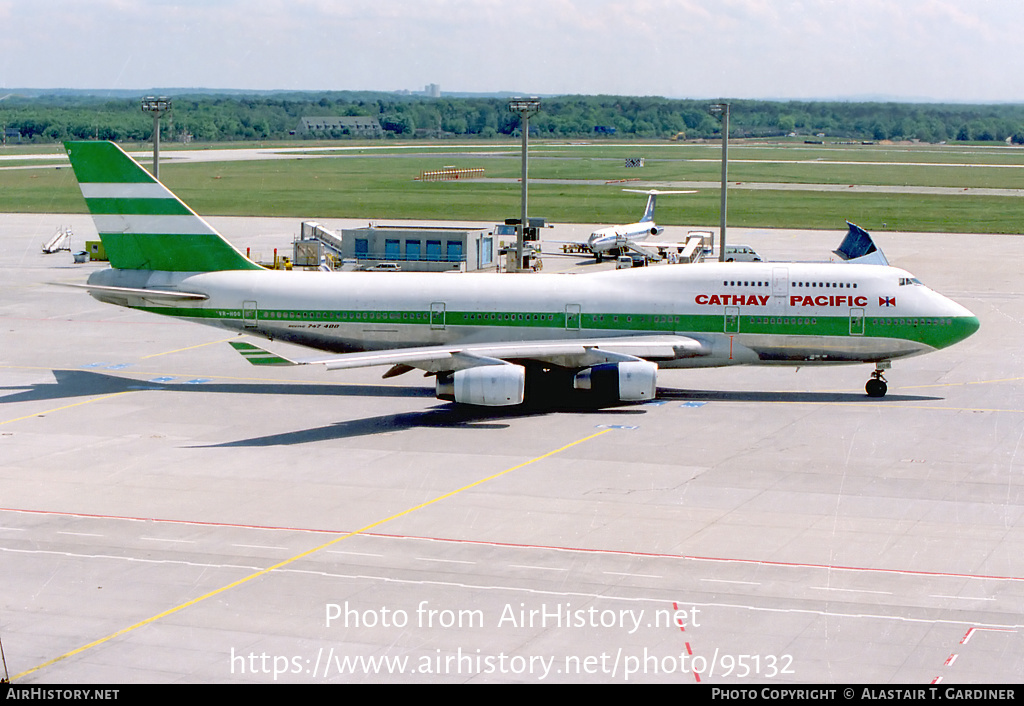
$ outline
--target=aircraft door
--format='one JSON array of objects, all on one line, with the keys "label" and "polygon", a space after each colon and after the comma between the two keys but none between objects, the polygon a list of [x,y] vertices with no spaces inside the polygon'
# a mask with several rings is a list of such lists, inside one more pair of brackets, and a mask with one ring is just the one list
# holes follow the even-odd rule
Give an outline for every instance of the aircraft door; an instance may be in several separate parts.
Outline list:
[{"label": "aircraft door", "polygon": [[248,329],[257,328],[258,324],[258,306],[256,301],[244,301],[242,312],[243,326]]},{"label": "aircraft door", "polygon": [[769,313],[778,316],[783,316],[787,313],[788,307],[789,285],[788,267],[772,267],[772,298],[769,310]]},{"label": "aircraft door", "polygon": [[864,308],[851,308],[850,313],[850,335],[863,336],[865,333],[865,325]]},{"label": "aircraft door", "polygon": [[772,270],[772,293],[773,297],[788,297],[789,281],[788,272],[788,268],[784,267],[774,267]]},{"label": "aircraft door", "polygon": [[445,302],[431,302],[430,319],[430,326],[432,330],[445,330]]},{"label": "aircraft door", "polygon": [[567,304],[565,307],[565,329],[568,330],[579,331],[581,327],[581,305],[577,304]]},{"label": "aircraft door", "polygon": [[724,326],[724,332],[728,334],[735,334],[739,333],[740,321],[739,307],[725,307]]}]

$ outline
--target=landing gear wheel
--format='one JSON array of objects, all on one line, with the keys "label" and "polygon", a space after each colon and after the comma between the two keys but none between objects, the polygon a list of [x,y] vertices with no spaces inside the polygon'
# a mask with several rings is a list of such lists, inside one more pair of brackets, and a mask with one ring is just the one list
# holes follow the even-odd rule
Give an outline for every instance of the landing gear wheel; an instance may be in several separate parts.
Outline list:
[{"label": "landing gear wheel", "polygon": [[887,391],[887,384],[883,379],[873,378],[866,383],[865,388],[866,392],[869,397],[878,398],[883,397]]},{"label": "landing gear wheel", "polygon": [[869,397],[878,398],[883,397],[887,391],[887,384],[884,378],[882,367],[877,367],[872,373],[871,379],[865,384],[865,391]]}]

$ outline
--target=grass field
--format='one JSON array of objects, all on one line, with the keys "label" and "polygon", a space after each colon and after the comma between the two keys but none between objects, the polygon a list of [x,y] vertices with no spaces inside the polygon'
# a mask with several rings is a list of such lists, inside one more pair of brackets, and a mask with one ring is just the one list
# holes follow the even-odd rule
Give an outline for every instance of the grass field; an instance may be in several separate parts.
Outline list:
[{"label": "grass field", "polygon": [[[162,180],[200,214],[328,218],[407,219],[495,221],[519,215],[519,143],[506,142],[498,144],[430,143],[354,145],[338,142],[339,150],[321,159],[163,164]],[[1021,148],[923,145],[905,146],[863,145],[838,146],[731,144],[729,182],[1024,189],[1024,152]],[[720,176],[719,146],[665,143],[531,144],[530,179],[563,181],[530,184],[530,212],[555,222],[620,223],[637,219],[643,207],[642,197],[621,192],[621,188],[682,181],[717,182]],[[755,190],[735,188],[729,192],[729,224],[737,226],[837,229],[848,219],[866,228],[913,231],[1024,233],[1024,198],[1013,195],[872,194],[817,191]],[[0,169],[0,212],[82,213],[86,209],[70,168]],[[667,225],[718,225],[719,189],[706,187],[697,194],[659,200],[658,222]],[[421,182],[413,179],[421,172],[447,165],[485,168],[487,178],[512,181]],[[645,157],[644,169],[625,169],[624,157]],[[638,183],[603,183],[622,179],[644,179]],[[0,165],[26,164],[21,160]]]}]

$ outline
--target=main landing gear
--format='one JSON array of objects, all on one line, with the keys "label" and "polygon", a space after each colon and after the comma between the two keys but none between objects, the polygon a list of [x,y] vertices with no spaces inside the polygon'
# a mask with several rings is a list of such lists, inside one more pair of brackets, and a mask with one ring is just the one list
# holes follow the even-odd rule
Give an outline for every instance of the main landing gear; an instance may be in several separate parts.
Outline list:
[{"label": "main landing gear", "polygon": [[883,397],[887,391],[887,383],[883,375],[883,370],[889,368],[888,361],[878,362],[876,369],[872,372],[871,379],[865,384],[865,391],[869,397],[878,398]]}]

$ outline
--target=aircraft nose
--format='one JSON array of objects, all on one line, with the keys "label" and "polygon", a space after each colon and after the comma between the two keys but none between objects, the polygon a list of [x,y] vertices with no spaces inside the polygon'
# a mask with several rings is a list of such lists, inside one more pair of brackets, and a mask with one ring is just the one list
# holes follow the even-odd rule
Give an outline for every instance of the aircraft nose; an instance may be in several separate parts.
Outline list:
[{"label": "aircraft nose", "polygon": [[954,319],[956,341],[964,340],[978,331],[980,327],[980,322],[977,316],[971,315]]}]

